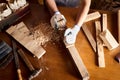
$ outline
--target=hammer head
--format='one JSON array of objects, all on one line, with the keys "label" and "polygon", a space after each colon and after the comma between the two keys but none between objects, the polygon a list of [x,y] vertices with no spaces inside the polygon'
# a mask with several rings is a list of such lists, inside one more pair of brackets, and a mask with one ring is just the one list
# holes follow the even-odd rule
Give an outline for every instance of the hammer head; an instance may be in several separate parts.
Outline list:
[{"label": "hammer head", "polygon": [[42,73],[42,69],[37,69],[39,70],[34,70],[28,79],[31,80],[37,76],[38,76],[41,71]]}]

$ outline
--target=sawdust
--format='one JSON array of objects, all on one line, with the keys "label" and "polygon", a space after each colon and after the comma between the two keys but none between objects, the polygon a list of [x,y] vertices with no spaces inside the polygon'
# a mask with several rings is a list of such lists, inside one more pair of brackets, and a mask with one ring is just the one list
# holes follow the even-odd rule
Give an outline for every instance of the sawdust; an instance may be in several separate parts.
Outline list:
[{"label": "sawdust", "polygon": [[42,45],[44,45],[49,42],[59,42],[60,40],[60,35],[57,33],[58,32],[54,30],[50,25],[50,23],[42,22],[40,23],[39,24],[39,25],[31,29],[31,32],[33,36],[33,39],[37,41],[37,44]]}]

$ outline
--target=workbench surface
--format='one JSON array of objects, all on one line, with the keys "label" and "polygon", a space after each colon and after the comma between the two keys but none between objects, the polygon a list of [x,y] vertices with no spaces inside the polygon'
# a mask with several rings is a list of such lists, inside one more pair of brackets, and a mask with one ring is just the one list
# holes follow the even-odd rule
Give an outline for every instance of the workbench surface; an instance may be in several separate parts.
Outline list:
[{"label": "workbench surface", "polygon": [[[18,47],[23,49],[29,59],[33,65],[36,69],[41,68],[42,68],[42,72],[35,78],[32,80],[82,80],[80,75],[77,70],[69,53],[62,42],[56,43],[57,42],[53,43],[49,42],[49,43],[42,47],[46,50],[46,54],[40,59],[34,58],[32,57],[30,52],[25,49],[24,48],[24,47],[17,43]],[[115,55],[119,53],[120,51],[120,47],[110,51],[106,48],[104,46],[105,63],[106,67],[104,68],[99,68],[98,66],[97,59],[97,55],[93,50],[83,31],[82,32],[82,28],[77,37],[77,39],[75,45],[90,75],[90,80],[120,80],[120,64],[114,59]],[[32,2],[31,0],[30,4],[30,8],[31,12],[20,20],[18,22],[22,21],[30,28],[35,26],[39,24],[39,22],[43,21],[48,23],[50,18],[50,15],[46,9],[42,4],[41,6],[36,2]],[[8,66],[3,69],[0,69],[0,80],[17,80],[17,74],[14,62],[14,59]],[[118,31],[117,30],[117,13],[110,12],[106,11],[100,11],[100,13],[107,13],[108,15],[108,28],[115,38],[117,40]],[[71,27],[74,25],[78,10],[77,8],[67,8],[61,7],[59,8],[61,12],[62,13],[63,13],[67,20],[67,26]],[[23,80],[27,80],[28,76],[30,75],[30,71],[29,70],[24,63],[20,57],[20,68],[22,72],[22,74]],[[10,45],[11,45],[11,41],[12,39],[7,33],[3,31],[4,32],[0,32],[0,39],[5,41]],[[95,30],[94,21],[91,21],[86,23],[93,36],[95,36]]]}]

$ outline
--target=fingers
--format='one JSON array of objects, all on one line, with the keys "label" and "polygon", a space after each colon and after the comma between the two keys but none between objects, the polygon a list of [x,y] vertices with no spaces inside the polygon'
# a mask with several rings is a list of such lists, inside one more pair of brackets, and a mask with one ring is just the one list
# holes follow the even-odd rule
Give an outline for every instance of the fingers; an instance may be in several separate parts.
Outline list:
[{"label": "fingers", "polygon": [[67,29],[66,30],[64,34],[65,40],[68,44],[74,44],[75,43],[77,34],[74,34],[76,33],[72,30],[74,29],[69,28]]},{"label": "fingers", "polygon": [[69,28],[65,30],[64,36],[68,36],[71,31],[72,33],[72,29],[70,28]]}]

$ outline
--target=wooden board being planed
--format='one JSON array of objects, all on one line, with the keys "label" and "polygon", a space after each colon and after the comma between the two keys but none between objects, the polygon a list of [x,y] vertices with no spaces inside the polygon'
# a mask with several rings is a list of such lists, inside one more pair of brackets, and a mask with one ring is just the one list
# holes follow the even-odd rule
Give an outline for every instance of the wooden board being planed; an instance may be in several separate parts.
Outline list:
[{"label": "wooden board being planed", "polygon": [[80,55],[79,54],[79,53],[74,44],[67,44],[64,39],[63,41],[66,47],[69,51],[71,56],[74,61],[74,63],[75,63],[78,70],[82,77],[82,80],[89,80],[90,76],[87,70],[87,69],[84,64]]},{"label": "wooden board being planed", "polygon": [[22,22],[14,26],[11,26],[6,32],[9,34],[21,44],[35,56],[39,59],[41,57],[43,56],[41,55],[44,55],[46,51],[42,48],[40,44],[38,44],[36,39],[34,39],[34,37],[31,33],[30,35],[31,32],[27,29],[26,25]]}]

